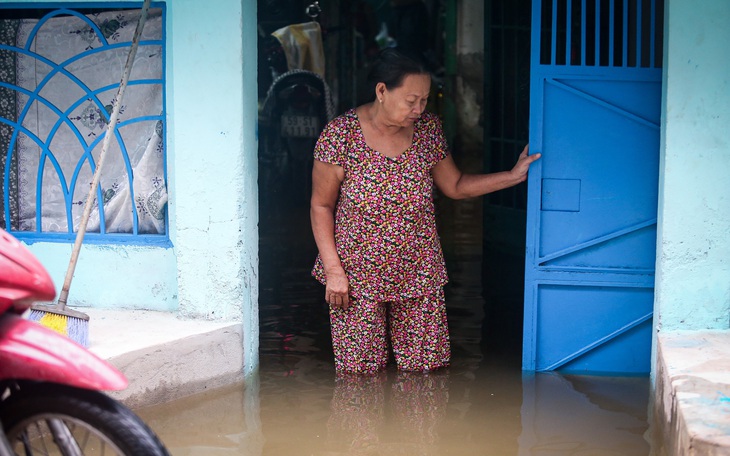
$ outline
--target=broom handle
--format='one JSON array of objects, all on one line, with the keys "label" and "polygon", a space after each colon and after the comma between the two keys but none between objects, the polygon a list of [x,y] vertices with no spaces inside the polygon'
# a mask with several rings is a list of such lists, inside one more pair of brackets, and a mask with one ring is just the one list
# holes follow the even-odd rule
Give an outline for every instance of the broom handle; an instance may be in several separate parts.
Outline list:
[{"label": "broom handle", "polygon": [[[141,15],[134,33],[131,48],[126,62],[117,94],[113,102],[113,107],[111,115],[103,141],[98,163],[93,176],[91,186],[80,222],[63,286],[58,298],[57,309],[61,311],[65,308],[80,249],[84,238],[96,192],[100,180],[103,163],[117,122],[122,100],[129,78],[138,46],[142,30],[143,30],[151,0],[144,0]],[[99,211],[103,210],[100,204]]]}]

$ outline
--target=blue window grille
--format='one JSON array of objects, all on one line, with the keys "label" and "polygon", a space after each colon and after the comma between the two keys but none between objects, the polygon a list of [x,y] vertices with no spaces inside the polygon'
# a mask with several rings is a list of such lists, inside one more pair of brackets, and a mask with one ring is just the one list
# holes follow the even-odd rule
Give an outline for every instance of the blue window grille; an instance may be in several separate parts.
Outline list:
[{"label": "blue window grille", "polygon": [[[24,241],[73,241],[83,210],[121,79],[122,72],[141,11],[141,2],[132,3],[74,4],[68,7],[46,4],[46,9],[19,3],[0,5],[0,169],[3,179],[0,219],[3,228]],[[165,105],[165,4],[153,2],[149,11],[102,174],[85,240],[104,243],[168,243]]]}]

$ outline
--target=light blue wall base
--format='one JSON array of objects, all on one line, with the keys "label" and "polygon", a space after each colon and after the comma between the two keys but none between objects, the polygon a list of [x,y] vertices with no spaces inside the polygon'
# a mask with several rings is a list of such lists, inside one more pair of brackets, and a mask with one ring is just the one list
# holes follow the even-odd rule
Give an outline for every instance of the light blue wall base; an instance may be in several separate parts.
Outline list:
[{"label": "light blue wall base", "polygon": [[[83,311],[83,307],[92,307],[110,309],[145,309],[161,311],[175,311],[177,307],[177,294],[175,260],[173,249],[155,248],[135,246],[82,245],[68,297],[68,305]],[[73,245],[62,243],[34,243],[28,247],[46,268],[53,279],[59,293],[62,287],[71,256]]]},{"label": "light blue wall base", "polygon": [[663,116],[656,279],[655,310],[655,324],[660,331],[715,329],[730,329],[730,185],[730,136],[730,60],[728,50],[730,39],[730,3],[726,0],[673,0],[666,3]]}]

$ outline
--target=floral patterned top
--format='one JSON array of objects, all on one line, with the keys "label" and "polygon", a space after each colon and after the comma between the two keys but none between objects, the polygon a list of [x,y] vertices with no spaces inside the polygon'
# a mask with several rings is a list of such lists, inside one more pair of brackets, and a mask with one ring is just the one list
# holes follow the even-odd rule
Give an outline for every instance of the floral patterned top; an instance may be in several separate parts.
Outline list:
[{"label": "floral patterned top", "polygon": [[[430,294],[446,283],[448,279],[436,226],[431,168],[447,156],[448,152],[440,120],[436,115],[426,112],[415,122],[412,145],[399,156],[390,159],[366,145],[357,113],[352,109],[331,121],[324,129],[315,147],[314,159],[342,166],[345,174],[341,187],[335,215],[335,242],[342,265],[348,277],[351,296],[387,301]],[[311,275],[324,284],[326,279],[321,259],[318,255]]]}]

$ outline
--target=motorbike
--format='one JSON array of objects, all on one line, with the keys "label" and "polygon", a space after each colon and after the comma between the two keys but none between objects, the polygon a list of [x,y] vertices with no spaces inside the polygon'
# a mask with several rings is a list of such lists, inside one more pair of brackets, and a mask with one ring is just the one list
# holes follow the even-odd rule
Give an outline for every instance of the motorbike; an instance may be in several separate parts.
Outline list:
[{"label": "motorbike", "polygon": [[56,288],[46,270],[27,248],[7,232],[0,228],[0,456],[13,455],[130,455],[168,456],[168,452],[156,434],[132,410],[102,392],[122,390],[128,386],[127,378],[113,366],[70,339],[23,317],[33,302],[54,300]]},{"label": "motorbike", "polygon": [[295,203],[307,202],[311,191],[311,173],[313,158],[313,149],[321,131],[332,116],[333,109],[328,87],[321,76],[311,71],[296,69],[285,72],[276,78],[269,89],[259,116],[260,147],[259,152],[260,174],[263,187],[274,197],[282,191]]}]

